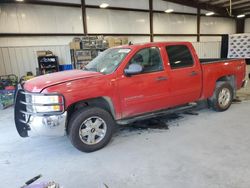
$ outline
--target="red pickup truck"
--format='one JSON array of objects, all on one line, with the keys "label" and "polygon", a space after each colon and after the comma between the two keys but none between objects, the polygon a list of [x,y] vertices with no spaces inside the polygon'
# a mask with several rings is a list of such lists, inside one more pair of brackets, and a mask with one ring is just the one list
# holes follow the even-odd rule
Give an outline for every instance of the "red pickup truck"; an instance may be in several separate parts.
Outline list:
[{"label": "red pickup truck", "polygon": [[245,75],[246,67],[245,60],[221,59],[199,60],[195,51],[191,43],[185,42],[159,42],[143,44],[122,46],[108,49],[102,53],[85,67],[84,70],[74,70],[51,74],[37,77],[27,82],[19,88],[16,96],[15,109],[15,122],[18,133],[23,137],[35,135],[67,135],[75,147],[84,152],[89,152],[97,150],[105,146],[111,139],[116,123],[123,124],[129,123],[143,119],[149,118],[183,108],[187,104],[191,102],[207,99],[210,107],[217,111],[223,111],[229,108],[236,94],[236,90],[240,89],[245,83]]}]

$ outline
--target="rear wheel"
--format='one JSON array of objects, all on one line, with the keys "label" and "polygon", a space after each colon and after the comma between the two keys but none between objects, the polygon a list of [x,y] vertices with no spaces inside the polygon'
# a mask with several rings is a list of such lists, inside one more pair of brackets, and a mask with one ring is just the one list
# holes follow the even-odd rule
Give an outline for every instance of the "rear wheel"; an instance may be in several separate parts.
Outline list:
[{"label": "rear wheel", "polygon": [[106,111],[100,108],[94,107],[86,107],[79,111],[75,112],[70,120],[69,127],[69,137],[71,141],[71,142],[75,147],[81,151],[88,152],[90,152],[98,150],[102,148],[106,145],[107,145],[110,140],[111,139],[115,124],[115,122],[109,112]]},{"label": "rear wheel", "polygon": [[213,108],[216,111],[224,111],[228,109],[232,103],[233,97],[233,90],[232,85],[226,82],[217,82],[215,90],[212,97],[208,99],[209,106]]}]

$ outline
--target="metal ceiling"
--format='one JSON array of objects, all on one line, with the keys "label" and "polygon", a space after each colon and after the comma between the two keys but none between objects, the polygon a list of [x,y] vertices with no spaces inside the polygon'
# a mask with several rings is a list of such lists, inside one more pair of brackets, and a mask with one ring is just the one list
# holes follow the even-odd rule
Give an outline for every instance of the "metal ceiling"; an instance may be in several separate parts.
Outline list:
[{"label": "metal ceiling", "polygon": [[[165,0],[167,1],[182,4],[188,6],[196,7],[200,7],[202,9],[209,10],[207,11],[212,11],[219,14],[229,16],[236,16],[240,14],[244,14],[250,16],[250,0]],[[230,13],[231,11],[231,15]]]},{"label": "metal ceiling", "polygon": [[210,0],[210,1],[208,0],[204,0],[208,3],[214,6],[216,6],[227,9],[228,10],[230,10],[230,6],[232,10],[233,15],[234,14],[243,14],[247,15],[250,14],[250,0],[232,0],[231,2],[231,6],[230,4],[230,0],[220,0],[216,1]]},{"label": "metal ceiling", "polygon": [[[220,15],[225,16],[234,16],[234,17],[240,14],[244,14],[248,17],[250,17],[250,0],[164,0],[164,1],[176,3],[184,5],[198,8],[203,9],[210,11],[212,11]],[[59,0],[24,0],[23,4],[24,3],[43,4],[57,5],[64,6],[75,6],[79,7],[82,5],[80,4],[71,3],[70,4],[71,0],[67,0],[70,2]],[[0,3],[12,3],[17,2],[16,0],[0,0]],[[63,2],[67,2],[68,3],[63,3]]]}]

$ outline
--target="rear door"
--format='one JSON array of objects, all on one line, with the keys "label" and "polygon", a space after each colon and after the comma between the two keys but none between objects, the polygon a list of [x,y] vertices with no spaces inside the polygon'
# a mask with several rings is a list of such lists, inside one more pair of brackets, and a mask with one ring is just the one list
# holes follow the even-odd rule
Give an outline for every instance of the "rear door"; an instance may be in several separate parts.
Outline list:
[{"label": "rear door", "polygon": [[169,93],[169,81],[168,76],[165,70],[160,51],[158,47],[149,47],[138,50],[128,63],[126,66],[127,68],[129,64],[135,63],[143,66],[143,70],[140,74],[129,76],[127,76],[123,73],[118,80],[118,89],[120,97],[123,118],[145,113],[161,109],[166,107],[167,102]]},{"label": "rear door", "polygon": [[191,46],[184,44],[180,44],[176,45],[167,45],[165,48],[167,55],[170,68],[169,74],[171,82],[171,96],[172,102],[176,105],[184,104],[190,102],[195,101],[200,98],[202,87],[202,74],[200,64],[197,59],[197,56],[191,53],[190,48],[192,48]]}]

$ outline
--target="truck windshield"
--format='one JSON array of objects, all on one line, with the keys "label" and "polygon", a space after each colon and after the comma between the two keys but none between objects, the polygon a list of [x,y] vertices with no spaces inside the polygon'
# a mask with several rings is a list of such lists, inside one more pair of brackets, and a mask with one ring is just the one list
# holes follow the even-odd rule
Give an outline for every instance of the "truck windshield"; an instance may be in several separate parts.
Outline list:
[{"label": "truck windshield", "polygon": [[103,52],[90,62],[86,65],[84,70],[94,71],[99,72],[105,74],[109,74],[116,70],[116,69],[127,55],[131,50],[132,49],[126,48],[112,48],[108,49]]}]

